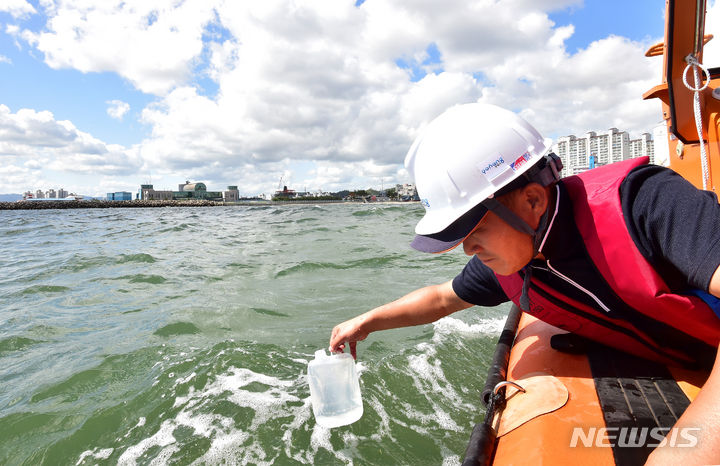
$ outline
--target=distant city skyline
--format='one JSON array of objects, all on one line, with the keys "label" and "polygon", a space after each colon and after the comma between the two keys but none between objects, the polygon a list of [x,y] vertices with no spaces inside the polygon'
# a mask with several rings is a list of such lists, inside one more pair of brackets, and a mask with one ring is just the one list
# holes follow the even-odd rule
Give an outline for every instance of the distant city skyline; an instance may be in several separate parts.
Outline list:
[{"label": "distant city skyline", "polygon": [[[563,164],[562,176],[574,175],[595,167],[628,159],[645,156],[649,157],[651,163],[656,163],[655,143],[651,132],[642,133],[638,139],[630,139],[629,133],[615,128],[611,128],[605,131],[588,131],[580,136],[572,134],[558,138],[552,145],[552,149],[560,158]],[[666,151],[667,141],[663,139],[660,143],[661,155]],[[661,164],[665,160],[660,160]]]},{"label": "distant city skyline", "polygon": [[[69,192],[60,187],[57,191],[53,188],[45,189],[36,189],[32,188],[21,193],[0,193],[0,196],[15,196],[11,199],[29,198],[44,199],[65,198],[69,196],[81,196],[97,198],[107,198],[112,194],[132,193],[132,199],[158,199],[163,200],[172,199],[173,189],[154,189],[154,185],[147,183],[138,184],[138,189],[134,191],[118,190],[108,192],[103,196],[95,196],[81,193]],[[399,195],[412,196],[415,191],[415,185],[411,183],[389,185],[386,189],[364,188],[345,188],[335,191],[309,191],[289,190],[290,192],[302,194],[319,194],[324,195],[347,191],[376,191],[381,192],[391,189],[395,189]],[[226,200],[229,191],[231,191],[231,201],[243,198],[259,197],[268,199],[278,192],[262,193],[252,196],[241,195],[237,185],[227,185],[225,190],[217,192]],[[202,189],[206,191],[205,183],[200,181],[194,182],[187,181],[178,185],[178,190],[182,192],[185,186],[194,185],[203,185]],[[150,191],[154,193],[151,197],[146,197],[145,191]],[[122,200],[129,200],[123,196]],[[0,201],[9,199],[0,198]],[[287,185],[281,188],[286,189]]]},{"label": "distant city skyline", "polygon": [[[552,143],[552,150],[561,158],[564,168],[562,174],[566,176],[579,173],[589,168],[589,155],[595,155],[597,165],[602,165],[630,158],[645,156],[650,157],[650,162],[655,164],[655,143],[652,133],[657,131],[657,126],[654,130],[641,133],[639,138],[630,140],[630,133],[616,128],[611,128],[605,131],[590,130],[583,133],[579,136],[572,134],[559,137]],[[233,184],[228,184],[224,187],[237,187],[239,197],[271,197],[274,192],[286,187],[290,188],[296,191],[329,193],[334,192],[372,189],[382,191],[384,182],[380,181],[380,187],[367,186],[363,187],[356,186],[344,187],[331,191],[299,189],[299,187],[287,184],[281,177],[273,191],[250,194],[244,193],[241,185]],[[155,185],[151,183],[144,182],[137,184],[136,189],[110,189],[105,193],[125,191],[135,193],[144,185]],[[22,192],[42,192],[54,191],[54,188],[40,189],[31,188]],[[414,183],[388,183],[388,187],[409,186],[414,186]],[[615,140],[615,146],[605,143],[604,153],[601,148],[603,139]],[[103,198],[107,194],[99,194],[71,193]],[[163,186],[155,191],[172,192],[172,188]],[[179,185],[191,183],[190,179]],[[194,180],[198,183],[205,183],[200,180]],[[20,194],[18,193],[1,193],[5,194]]]}]

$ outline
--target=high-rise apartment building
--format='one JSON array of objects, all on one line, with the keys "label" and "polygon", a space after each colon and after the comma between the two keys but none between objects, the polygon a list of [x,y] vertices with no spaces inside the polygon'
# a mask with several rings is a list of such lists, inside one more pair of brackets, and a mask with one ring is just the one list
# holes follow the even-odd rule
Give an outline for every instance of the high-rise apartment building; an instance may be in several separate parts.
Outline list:
[{"label": "high-rise apartment building", "polygon": [[646,155],[650,157],[650,162],[654,163],[653,141],[649,133],[644,133],[638,140],[630,140],[628,132],[620,131],[616,128],[612,128],[607,131],[599,134],[592,131],[580,137],[571,135],[558,138],[552,149],[561,159],[563,163],[563,176],[573,175],[595,167]]},{"label": "high-rise apartment building", "polygon": [[643,133],[639,139],[633,140],[630,141],[630,158],[634,158],[648,155],[650,158],[650,163],[656,163],[654,155],[654,142],[652,136],[648,133]]}]

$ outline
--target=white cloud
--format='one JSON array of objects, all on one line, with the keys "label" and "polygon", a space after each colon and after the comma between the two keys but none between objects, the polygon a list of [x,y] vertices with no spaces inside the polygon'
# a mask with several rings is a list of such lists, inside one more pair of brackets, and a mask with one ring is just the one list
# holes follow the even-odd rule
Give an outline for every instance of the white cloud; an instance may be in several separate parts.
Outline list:
[{"label": "white cloud", "polygon": [[[38,112],[28,109],[22,109],[13,114],[7,106],[0,104],[0,158],[9,161],[8,165],[22,163],[25,170],[42,168],[69,173],[86,173],[95,175],[106,174],[127,174],[136,172],[140,164],[133,150],[129,150],[117,145],[108,145],[86,133],[79,130],[70,122],[55,120],[51,112]],[[4,180],[0,180],[0,190]]]},{"label": "white cloud", "polygon": [[716,67],[720,66],[720,35],[716,32],[720,30],[720,0],[715,0],[707,3],[707,15],[705,27],[705,35],[712,34],[715,36],[705,47],[703,53],[703,62],[709,67]]},{"label": "white cloud", "polygon": [[397,164],[378,164],[373,160],[349,163],[342,165],[330,162],[319,162],[316,168],[310,171],[311,178],[303,180],[302,185],[309,190],[338,191],[344,189],[363,189],[373,187],[380,187],[384,184],[385,189],[393,185],[397,175]]},{"label": "white cloud", "polygon": [[12,60],[6,56],[0,55],[0,63],[7,63],[12,64]]},{"label": "white cloud", "polygon": [[37,12],[31,4],[24,0],[4,0],[0,5],[0,12],[4,12],[8,13],[15,18],[26,16]]},{"label": "white cloud", "polygon": [[96,2],[76,2],[60,0],[49,5],[46,10],[49,17],[46,30],[38,33],[26,29],[22,33],[24,38],[45,54],[45,62],[53,68],[71,68],[86,72],[114,72],[126,78],[141,91],[152,94],[163,94],[188,78],[192,70],[193,62],[203,50],[202,34],[204,26],[213,18],[213,9],[203,0],[190,0],[178,3],[161,0],[124,0]]},{"label": "white cloud", "polygon": [[[355,9],[352,1],[308,2],[301,6],[278,0],[249,6],[232,3],[217,4],[218,17],[236,40],[223,43],[221,65],[213,68],[219,87],[218,98],[202,96],[190,88],[178,88],[143,114],[143,120],[154,128],[153,137],[142,146],[147,158],[162,164],[201,165],[199,153],[228,162],[271,162],[287,158],[353,161],[370,159],[400,163],[418,127],[454,103],[483,100],[537,115],[533,122],[548,133],[602,129],[610,125],[632,130],[647,129],[657,120],[657,108],[641,101],[641,94],[660,77],[658,68],[643,56],[646,45],[611,37],[600,41],[572,56],[564,49],[564,40],[572,34],[572,27],[555,28],[537,1],[518,11],[514,2],[497,3],[454,1],[439,6],[436,2],[367,2]],[[436,44],[441,55],[443,72],[410,83],[409,72],[394,64],[399,57],[413,57],[421,63],[430,44]],[[568,108],[584,113],[581,119],[573,119]],[[474,73],[481,73],[487,81],[474,79]],[[553,7],[577,2],[552,2]],[[631,64],[624,67],[613,66],[619,62]]]},{"label": "white cloud", "polygon": [[[604,37],[573,54],[563,46],[574,31],[572,26],[556,27],[546,12],[583,3],[579,0],[446,0],[367,1],[358,8],[353,0],[268,0],[261,2],[239,2],[228,0],[188,0],[177,5],[164,0],[118,0],[103,2],[56,1],[43,3],[48,20],[45,30],[14,32],[43,53],[47,64],[54,68],[71,68],[86,72],[115,72],[144,93],[155,94],[158,99],[141,111],[141,121],[151,129],[146,139],[133,148],[111,147],[52,118],[41,126],[43,111],[32,115],[33,122],[44,130],[41,150],[27,137],[16,143],[21,151],[53,152],[55,167],[62,168],[59,153],[86,170],[113,173],[135,170],[138,177],[150,173],[165,180],[189,177],[227,184],[239,184],[244,192],[253,193],[275,189],[279,175],[298,161],[315,161],[309,171],[293,174],[294,183],[325,189],[386,178],[399,182],[409,181],[400,166],[417,129],[452,104],[482,100],[519,111],[548,136],[616,128],[638,132],[650,130],[660,117],[659,103],[641,101],[642,93],[661,81],[661,59],[645,59],[644,50],[660,36],[639,44],[620,37]],[[401,58],[429,74],[413,83],[411,72],[395,64]],[[122,119],[128,107],[112,100],[108,115]],[[212,80],[218,91],[203,92],[196,83],[202,79]],[[440,63],[427,62],[429,46],[437,48]],[[83,150],[69,154],[69,144],[79,145]],[[121,162],[107,162],[110,152]]]},{"label": "white cloud", "polygon": [[123,116],[130,110],[130,106],[128,103],[118,100],[112,100],[105,102],[110,105],[107,109],[107,114],[111,117],[122,121]]}]

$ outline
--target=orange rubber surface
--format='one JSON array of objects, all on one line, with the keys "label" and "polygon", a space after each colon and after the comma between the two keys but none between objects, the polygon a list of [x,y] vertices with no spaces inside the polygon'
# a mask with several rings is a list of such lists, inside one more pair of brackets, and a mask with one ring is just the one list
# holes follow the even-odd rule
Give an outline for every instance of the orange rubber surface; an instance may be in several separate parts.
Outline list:
[{"label": "orange rubber surface", "polygon": [[[570,447],[574,429],[579,427],[585,429],[606,427],[587,357],[559,352],[551,348],[549,339],[552,335],[565,332],[523,313],[509,363],[508,380],[516,380],[529,373],[542,372],[555,376],[565,385],[569,393],[567,404],[557,410],[540,416],[499,438],[493,464],[498,465],[608,465],[614,464],[612,449],[609,445],[588,447],[579,442],[575,448]],[[671,372],[690,399],[694,399],[704,379],[701,374],[671,368]]]}]

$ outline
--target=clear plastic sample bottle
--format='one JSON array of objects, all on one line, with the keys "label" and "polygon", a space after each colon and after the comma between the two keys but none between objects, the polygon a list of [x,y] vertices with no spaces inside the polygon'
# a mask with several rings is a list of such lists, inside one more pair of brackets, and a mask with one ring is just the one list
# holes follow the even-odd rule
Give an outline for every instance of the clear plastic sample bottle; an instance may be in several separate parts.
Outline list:
[{"label": "clear plastic sample bottle", "polygon": [[341,426],[353,423],[363,415],[363,409],[358,376],[354,360],[350,354],[344,353],[327,355],[325,350],[319,350],[315,352],[315,359],[308,363],[308,377],[313,410],[317,424],[329,428]]}]

